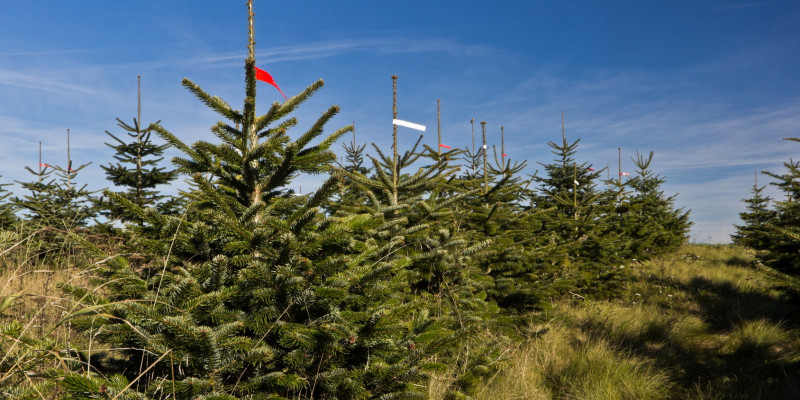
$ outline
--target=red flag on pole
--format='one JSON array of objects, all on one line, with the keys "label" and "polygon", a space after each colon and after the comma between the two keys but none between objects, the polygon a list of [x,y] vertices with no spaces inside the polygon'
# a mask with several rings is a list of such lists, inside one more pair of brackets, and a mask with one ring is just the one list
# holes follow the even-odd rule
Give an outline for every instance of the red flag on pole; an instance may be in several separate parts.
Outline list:
[{"label": "red flag on pole", "polygon": [[630,174],[626,172],[620,172],[619,175],[622,176],[629,176]]},{"label": "red flag on pole", "polygon": [[443,144],[439,144],[439,148],[440,147],[450,150],[448,149],[451,149],[451,147]]},{"label": "red flag on pole", "polygon": [[288,99],[277,84],[269,73],[257,67],[254,67],[256,74],[256,79],[263,81],[272,85],[282,94],[285,99]]}]

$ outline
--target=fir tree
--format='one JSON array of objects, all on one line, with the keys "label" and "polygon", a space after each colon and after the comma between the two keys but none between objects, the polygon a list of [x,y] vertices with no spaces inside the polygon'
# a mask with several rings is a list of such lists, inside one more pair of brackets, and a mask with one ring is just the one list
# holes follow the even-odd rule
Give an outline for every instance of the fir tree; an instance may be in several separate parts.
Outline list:
[{"label": "fir tree", "polygon": [[660,186],[665,182],[664,178],[655,174],[650,168],[654,153],[651,151],[647,157],[637,152],[636,157],[631,159],[638,169],[635,176],[629,184],[634,191],[634,196],[630,199],[629,210],[630,218],[626,221],[629,226],[627,235],[630,239],[631,247],[631,257],[643,260],[661,254],[672,251],[685,242],[691,223],[689,219],[689,211],[674,208],[674,201],[677,195],[666,197]]},{"label": "fir tree", "polygon": [[[761,260],[772,267],[791,274],[800,274],[800,260],[798,256],[800,252],[800,241],[798,236],[800,224],[800,163],[790,158],[788,161],[784,162],[785,172],[781,174],[763,171],[777,181],[769,183],[779,188],[786,196],[784,200],[774,201],[774,210],[776,217],[766,225],[774,232],[769,238],[769,245],[765,252],[760,255]],[[783,140],[800,141],[798,138],[787,138]]]},{"label": "fir tree", "polygon": [[[479,192],[478,188],[464,190],[453,179],[459,167],[449,164],[460,152],[456,150],[442,152],[425,145],[419,151],[421,136],[408,151],[398,151],[397,129],[394,125],[392,154],[385,154],[377,145],[372,145],[378,157],[371,157],[373,175],[369,176],[343,169],[338,171],[349,183],[348,190],[366,198],[366,202],[352,203],[340,209],[340,215],[355,216],[377,216],[382,222],[379,227],[363,232],[360,238],[391,250],[386,256],[386,261],[404,265],[402,272],[410,293],[406,301],[417,303],[421,300],[425,309],[418,311],[431,315],[430,326],[418,332],[428,340],[415,342],[419,349],[436,355],[431,338],[440,338],[453,347],[462,341],[445,340],[449,337],[467,339],[469,334],[483,331],[496,316],[497,308],[487,298],[487,291],[492,284],[485,271],[479,269],[473,257],[487,248],[490,240],[472,240],[459,229],[461,208],[466,198]],[[494,369],[474,358],[458,359],[453,352],[438,355],[462,364],[465,371],[452,387],[453,393],[468,392],[478,377]],[[396,86],[397,77],[393,76],[394,101],[393,116],[397,119]],[[492,346],[486,346],[484,360],[491,360]]]},{"label": "fir tree", "polygon": [[547,256],[549,264],[567,266],[577,259],[593,260],[599,262],[608,261],[608,255],[614,252],[608,238],[604,238],[599,234],[604,229],[598,225],[604,222],[597,214],[595,208],[600,196],[594,182],[600,175],[601,171],[596,171],[587,163],[579,163],[573,158],[576,153],[580,139],[570,143],[566,137],[562,112],[562,143],[547,142],[556,158],[551,164],[540,163],[544,169],[545,175],[537,178],[539,193],[533,197],[534,206],[539,209],[553,209],[537,233],[543,240],[540,245],[550,247]]},{"label": "fir tree", "polygon": [[742,200],[746,205],[746,211],[739,213],[740,218],[744,224],[742,225],[734,225],[737,232],[731,235],[732,242],[737,245],[760,251],[768,249],[771,244],[772,237],[776,232],[767,225],[774,224],[777,217],[776,211],[770,208],[772,200],[769,196],[762,194],[766,186],[758,186],[757,181],[751,189],[752,197]]},{"label": "fir tree", "polygon": [[[534,278],[537,267],[531,252],[526,246],[530,239],[531,226],[536,225],[541,213],[525,206],[532,193],[528,188],[531,179],[522,179],[519,175],[526,166],[526,162],[514,162],[505,154],[503,131],[501,126],[501,153],[492,145],[492,157],[483,165],[483,152],[479,150],[475,156],[467,148],[465,153],[468,166],[460,177],[452,182],[462,191],[470,193],[454,212],[458,227],[472,243],[490,240],[493,244],[474,256],[479,269],[486,272],[494,281],[489,293],[491,298],[504,308],[520,311],[541,305],[543,292],[541,288],[542,280]],[[481,122],[482,139],[480,149],[489,148],[486,142],[485,122]],[[484,182],[484,168],[487,176]]]},{"label": "fir tree", "polygon": [[37,178],[33,182],[16,182],[31,193],[22,197],[14,197],[12,201],[16,206],[25,211],[28,219],[42,226],[48,226],[66,230],[86,226],[91,218],[96,215],[94,204],[93,192],[89,191],[86,184],[79,186],[76,180],[78,173],[91,163],[84,164],[73,169],[70,160],[66,168],[42,164],[37,172],[26,165],[25,169]]},{"label": "fir tree", "polygon": [[[162,154],[170,146],[167,144],[157,145],[151,141],[152,126],[143,129],[141,125],[141,90],[139,91],[138,113],[131,126],[125,123],[117,117],[118,126],[123,129],[130,138],[131,142],[126,142],[109,132],[105,132],[118,144],[105,144],[116,151],[115,158],[118,163],[100,167],[106,171],[107,178],[117,186],[129,188],[123,195],[140,208],[155,207],[161,212],[170,213],[176,208],[177,202],[174,198],[162,203],[166,196],[160,195],[153,189],[159,185],[165,185],[176,178],[176,171],[168,171],[163,167],[159,167],[158,163],[163,159]],[[125,215],[124,210],[118,208],[109,211],[110,218],[141,222],[141,219],[134,215]]]},{"label": "fir tree", "polygon": [[[316,193],[299,196],[287,187],[299,173],[326,173],[336,158],[329,147],[352,127],[346,127],[324,136],[324,126],[339,110],[331,106],[306,132],[293,139],[286,132],[298,122],[287,116],[323,86],[320,80],[284,103],[274,103],[264,115],[256,116],[255,61],[251,29],[249,55],[245,62],[245,102],[241,113],[217,97],[211,96],[187,79],[182,83],[199,99],[232,123],[221,122],[212,128],[220,143],[200,141],[189,146],[159,125],[151,128],[185,155],[173,160],[194,183],[185,217],[167,216],[137,206],[125,197],[111,193],[109,197],[146,221],[142,227],[134,227],[142,246],[165,260],[160,272],[133,270],[125,258],[111,258],[101,272],[109,296],[101,296],[78,287],[65,287],[85,304],[95,304],[74,318],[75,325],[120,350],[114,359],[99,358],[91,366],[109,377],[119,372],[130,381],[138,376],[140,391],[151,398],[171,399],[218,398],[401,398],[421,392],[414,384],[425,379],[422,368],[427,354],[436,354],[448,342],[445,334],[436,335],[425,304],[400,295],[408,282],[406,266],[410,258],[394,256],[403,239],[386,241],[361,240],[367,232],[384,229],[385,219],[379,215],[326,215],[320,209],[336,189],[336,178],[328,179]],[[153,366],[140,376],[140,364]],[[103,309],[100,321],[90,311]],[[90,373],[84,384],[95,378]]]},{"label": "fir tree", "polygon": [[0,229],[9,229],[18,219],[15,214],[16,206],[11,202],[7,200],[13,194],[4,187],[9,186],[13,184],[0,184]]}]

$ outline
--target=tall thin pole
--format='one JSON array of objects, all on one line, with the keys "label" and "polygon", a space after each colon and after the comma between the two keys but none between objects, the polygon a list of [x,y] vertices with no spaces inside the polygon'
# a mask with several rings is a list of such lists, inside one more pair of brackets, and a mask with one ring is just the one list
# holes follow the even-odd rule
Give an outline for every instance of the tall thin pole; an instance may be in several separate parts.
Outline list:
[{"label": "tall thin pole", "polygon": [[621,181],[622,177],[621,164],[621,147],[618,147],[618,182],[619,188],[618,203],[622,204],[621,203],[622,191],[622,185]]},{"label": "tall thin pole", "polygon": [[68,160],[67,167],[67,181],[68,187],[71,187],[71,176],[72,170],[71,165],[72,165],[70,153],[70,130],[71,129],[67,128],[67,156]]},{"label": "tall thin pole", "polygon": [[[397,132],[397,125],[393,123],[393,163],[392,167],[393,183],[392,191],[394,204],[397,204],[397,190],[399,170],[398,165],[398,155]],[[397,119],[398,114],[397,107],[397,75],[392,75],[393,87],[393,119]]]},{"label": "tall thin pole", "polygon": [[756,189],[758,188],[757,177],[757,173],[758,172],[754,171],[754,188]]},{"label": "tall thin pole", "polygon": [[143,205],[141,189],[143,185],[142,180],[142,148],[141,125],[141,75],[137,75],[137,119],[136,123],[137,137],[137,171],[136,200],[139,205]]},{"label": "tall thin pole", "polygon": [[[474,158],[475,152],[475,143],[474,122],[474,118],[471,118],[470,125],[471,123],[472,139],[472,151],[471,153]],[[474,159],[471,163],[473,176],[476,174],[475,167]]]},{"label": "tall thin pole", "polygon": [[501,154],[503,159],[504,159],[506,154],[504,150],[504,126],[501,126]]},{"label": "tall thin pole", "polygon": [[506,177],[506,173],[505,171],[506,167],[505,162],[505,158],[506,154],[504,148],[504,126],[501,126],[501,156],[503,172],[503,177]]},{"label": "tall thin pole", "polygon": [[442,145],[441,137],[441,127],[440,106],[440,99],[437,99],[437,123],[438,139],[438,143],[437,147],[439,156],[441,156],[441,143]]},{"label": "tall thin pole", "polygon": [[486,131],[485,129],[486,125],[486,121],[481,121],[482,138],[483,162],[484,188],[483,194],[487,193],[488,189],[488,184],[487,163],[487,154],[486,135]]},{"label": "tall thin pole", "polygon": [[38,181],[41,182],[42,178],[42,143],[43,142],[39,141],[39,177]]},{"label": "tall thin pole", "polygon": [[562,139],[566,147],[565,127],[565,114],[563,110],[562,111]]},{"label": "tall thin pole", "polygon": [[[141,75],[137,75],[137,123],[141,124]],[[137,136],[139,133],[137,128],[137,130]]]}]

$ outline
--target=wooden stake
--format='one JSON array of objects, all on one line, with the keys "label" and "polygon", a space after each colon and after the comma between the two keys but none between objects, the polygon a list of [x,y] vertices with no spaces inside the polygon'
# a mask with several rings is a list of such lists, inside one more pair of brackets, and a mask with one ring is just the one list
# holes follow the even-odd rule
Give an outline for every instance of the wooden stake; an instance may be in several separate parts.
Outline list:
[{"label": "wooden stake", "polygon": [[506,171],[505,173],[506,168],[505,157],[506,154],[504,148],[504,126],[501,126],[501,156],[503,172],[503,176],[505,179],[506,175]]},{"label": "wooden stake", "polygon": [[505,157],[504,144],[504,126],[501,126],[501,156],[503,159],[503,161]]},{"label": "wooden stake", "polygon": [[[141,75],[137,75],[137,124],[141,123]],[[139,129],[138,129],[137,130],[137,138],[139,134]]]},{"label": "wooden stake", "polygon": [[[394,204],[397,204],[398,197],[397,190],[399,170],[398,165],[398,155],[397,132],[397,125],[393,123],[393,163],[392,167],[393,183],[392,193],[394,202]],[[397,83],[398,75],[392,75],[393,87],[393,119],[397,119],[398,114],[397,107]]]},{"label": "wooden stake", "polygon": [[70,150],[70,130],[71,129],[67,128],[67,154],[68,158],[67,169],[67,179],[68,187],[71,187],[71,174],[72,170],[71,165],[72,165],[71,161]]},{"label": "wooden stake", "polygon": [[[471,153],[474,157],[475,153],[475,143],[474,122],[474,118],[471,118],[470,125],[471,123],[472,139],[472,153]],[[472,164],[472,171],[473,177],[475,174],[475,168],[474,161],[470,164]]]},{"label": "wooden stake", "polygon": [[43,142],[39,141],[39,177],[38,181],[41,182],[42,178],[42,143]]},{"label": "wooden stake", "polygon": [[143,205],[141,189],[142,189],[142,148],[141,125],[141,75],[137,75],[137,120],[135,124],[137,135],[137,175],[136,198],[137,204],[141,206]]},{"label": "wooden stake", "polygon": [[622,186],[621,179],[622,175],[621,166],[621,149],[622,148],[618,147],[618,183],[619,187],[618,204],[621,204],[622,190]]},{"label": "wooden stake", "polygon": [[483,162],[484,188],[483,194],[486,194],[488,190],[488,184],[487,163],[487,151],[488,151],[486,143],[486,133],[485,129],[486,125],[486,121],[481,121],[482,138]]},{"label": "wooden stake", "polygon": [[437,121],[438,141],[438,145],[437,147],[439,156],[441,156],[441,130],[440,109],[440,99],[437,99]]}]

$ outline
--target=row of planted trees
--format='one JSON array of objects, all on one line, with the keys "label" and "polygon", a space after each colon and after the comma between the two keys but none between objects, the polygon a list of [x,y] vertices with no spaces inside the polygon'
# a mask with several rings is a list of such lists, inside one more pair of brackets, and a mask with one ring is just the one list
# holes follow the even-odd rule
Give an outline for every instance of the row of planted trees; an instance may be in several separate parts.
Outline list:
[{"label": "row of planted trees", "polygon": [[[761,171],[774,180],[769,184],[777,187],[783,196],[775,200],[765,193],[766,185],[758,186],[757,175],[749,198],[745,199],[746,210],[739,214],[743,225],[735,225],[736,232],[731,236],[733,243],[755,250],[757,258],[766,266],[796,276],[800,275],[800,215],[800,163],[791,159],[784,162],[785,172],[779,173]],[[784,138],[788,141],[799,142],[800,138]]]},{"label": "row of planted trees", "polygon": [[[662,178],[650,170],[653,153],[632,158],[638,170],[633,178],[601,181],[602,172],[574,159],[579,141],[549,142],[556,159],[543,165],[543,176],[522,176],[525,165],[469,148],[442,152],[419,143],[402,152],[395,139],[391,155],[373,144],[372,153],[354,140],[345,146],[346,160],[338,164],[331,148],[354,127],[325,131],[339,107],[330,107],[305,133],[289,134],[298,121],[289,115],[323,86],[322,80],[259,116],[256,111],[256,77],[251,35],[250,55],[245,62],[245,98],[241,112],[186,79],[183,85],[225,119],[211,128],[215,140],[187,144],[156,122],[147,128],[119,123],[136,141],[117,140],[118,165],[105,167],[112,182],[130,188],[125,194],[106,190],[100,204],[108,218],[126,221],[124,229],[110,224],[90,226],[87,231],[61,229],[61,237],[96,255],[93,285],[61,284],[77,306],[65,319],[98,345],[88,348],[65,342],[54,347],[74,361],[35,373],[6,371],[0,391],[22,398],[49,392],[75,399],[285,399],[425,398],[424,382],[431,372],[452,371],[451,397],[467,396],[478,382],[502,366],[498,344],[515,338],[519,327],[553,298],[569,295],[611,297],[625,277],[621,264],[672,250],[684,241],[689,227],[688,212],[674,208],[673,198],[661,193]],[[174,175],[152,164],[164,148],[151,143],[149,134],[155,133],[184,155],[173,159],[177,173],[189,179],[192,188],[177,198],[160,198],[154,184],[169,181]],[[325,180],[315,192],[301,195],[290,189],[290,182],[300,174],[319,174]],[[81,234],[95,229],[123,238],[113,253]],[[5,324],[5,338],[13,337],[14,323]],[[33,210],[23,197],[10,202]]]}]

